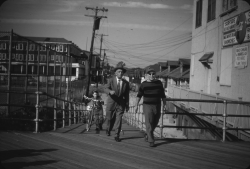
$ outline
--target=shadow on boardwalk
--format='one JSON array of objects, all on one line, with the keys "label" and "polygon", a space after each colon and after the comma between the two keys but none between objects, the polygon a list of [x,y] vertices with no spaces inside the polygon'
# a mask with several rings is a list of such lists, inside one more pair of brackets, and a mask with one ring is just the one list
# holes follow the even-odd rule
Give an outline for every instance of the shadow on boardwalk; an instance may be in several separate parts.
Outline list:
[{"label": "shadow on boardwalk", "polygon": [[75,124],[69,127],[59,129],[55,131],[35,134],[31,133],[1,132],[0,143],[1,164],[7,169],[20,168],[55,168],[76,169],[81,168],[123,169],[134,168],[153,169],[166,168],[170,169],[174,168],[185,169],[209,169],[213,168],[220,169],[228,168],[245,169],[250,165],[249,156],[250,158],[250,146],[249,142],[227,142],[223,143],[219,141],[203,140],[194,140],[167,138],[161,139],[156,137],[156,143],[157,147],[151,148],[148,143],[144,141],[143,132],[124,123],[122,128],[124,133],[121,134],[121,142],[115,142],[114,137],[114,132],[111,132],[111,136],[107,136],[104,130],[96,134],[95,126],[92,126],[91,130],[87,132],[84,124]]}]

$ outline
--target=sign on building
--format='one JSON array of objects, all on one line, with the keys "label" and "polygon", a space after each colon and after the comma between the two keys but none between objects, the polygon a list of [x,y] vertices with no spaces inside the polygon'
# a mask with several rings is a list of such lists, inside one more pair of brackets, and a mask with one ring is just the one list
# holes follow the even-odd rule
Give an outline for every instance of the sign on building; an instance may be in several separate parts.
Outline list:
[{"label": "sign on building", "polygon": [[247,11],[242,13],[238,15],[228,19],[224,21],[223,26],[223,47],[238,44],[248,42],[250,42],[250,10]]},{"label": "sign on building", "polygon": [[238,68],[243,68],[247,66],[248,49],[248,46],[244,46],[242,47],[237,47],[235,50],[235,67]]}]

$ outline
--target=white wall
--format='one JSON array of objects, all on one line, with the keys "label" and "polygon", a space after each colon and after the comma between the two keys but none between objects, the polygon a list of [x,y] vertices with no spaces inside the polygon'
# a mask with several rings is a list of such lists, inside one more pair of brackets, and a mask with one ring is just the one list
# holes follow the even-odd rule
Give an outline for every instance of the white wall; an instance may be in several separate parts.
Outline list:
[{"label": "white wall", "polygon": [[[234,67],[235,55],[235,49],[238,45],[222,48],[222,40],[223,32],[222,27],[224,21],[250,8],[250,7],[246,2],[239,0],[238,3],[238,9],[235,11],[223,17],[218,16],[222,13],[222,0],[216,0],[216,19],[209,22],[207,22],[207,12],[208,0],[203,0],[202,26],[198,28],[195,28],[196,0],[194,0],[193,24],[192,37],[193,35],[192,44],[192,50],[190,80],[190,89],[197,91],[203,90],[203,92],[215,95],[217,93],[224,97],[228,97],[233,99],[237,99],[242,96],[244,101],[250,101],[250,87],[248,87],[250,83],[250,48],[250,43],[245,43],[240,46],[248,45],[248,66],[243,69],[239,69]],[[199,60],[204,54],[210,52],[214,52],[213,58],[213,62],[211,65],[211,70],[209,70],[205,67],[202,64]],[[231,55],[227,56],[222,53],[222,49],[223,52],[231,50]],[[226,70],[231,72],[225,74],[221,73],[222,69],[224,69],[227,68]],[[230,85],[219,83],[226,80],[230,81]],[[228,63],[232,63],[230,67],[225,66],[225,58]],[[232,77],[223,77],[228,75]]]}]

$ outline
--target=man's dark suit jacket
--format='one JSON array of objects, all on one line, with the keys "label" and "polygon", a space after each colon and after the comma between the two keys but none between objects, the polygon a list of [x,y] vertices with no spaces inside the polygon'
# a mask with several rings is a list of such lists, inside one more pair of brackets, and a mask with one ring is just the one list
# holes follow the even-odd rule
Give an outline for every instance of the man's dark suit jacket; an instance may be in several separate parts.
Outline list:
[{"label": "man's dark suit jacket", "polygon": [[[127,80],[122,79],[122,86],[121,91],[118,97],[117,82],[116,76],[113,76],[108,82],[104,89],[104,91],[107,95],[106,108],[106,117],[107,119],[111,119],[111,118],[113,114],[112,114],[115,109],[118,103],[122,108],[123,113],[126,107],[127,109],[129,106],[129,82],[125,81]],[[115,91],[115,93],[114,95],[110,95],[109,92],[112,91],[110,90]]]}]

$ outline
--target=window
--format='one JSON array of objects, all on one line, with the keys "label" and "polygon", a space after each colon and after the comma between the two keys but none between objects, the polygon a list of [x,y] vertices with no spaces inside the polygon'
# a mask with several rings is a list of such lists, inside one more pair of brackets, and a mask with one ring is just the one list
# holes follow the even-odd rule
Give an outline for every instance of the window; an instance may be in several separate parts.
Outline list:
[{"label": "window", "polygon": [[46,59],[46,55],[40,55],[40,62],[45,62],[46,61],[45,57]]},{"label": "window", "polygon": [[16,47],[16,50],[23,50],[23,44],[22,43],[18,43]]},{"label": "window", "polygon": [[56,46],[55,45],[51,45],[50,48],[51,50],[55,50],[56,48]]},{"label": "window", "polygon": [[40,46],[40,51],[46,51],[46,45],[45,44],[43,45]]},{"label": "window", "polygon": [[5,50],[6,48],[6,43],[1,43],[0,45],[0,49]]},{"label": "window", "polygon": [[207,22],[208,22],[215,19],[216,7],[216,0],[209,0],[208,3],[208,9]]},{"label": "window", "polygon": [[34,51],[35,49],[35,44],[30,44],[29,47],[29,51]]},{"label": "window", "polygon": [[237,6],[237,0],[223,0],[223,12],[225,12]]},{"label": "window", "polygon": [[59,52],[63,52],[63,45],[58,45],[59,51]]},{"label": "window", "polygon": [[51,55],[51,61],[55,60],[54,59],[54,55]]},{"label": "window", "polygon": [[13,54],[12,52],[12,59],[13,61],[16,57],[16,54]]},{"label": "window", "polygon": [[7,60],[6,53],[2,53],[2,60]]},{"label": "window", "polygon": [[59,45],[56,45],[56,51],[59,52]]},{"label": "window", "polygon": [[29,54],[28,62],[29,61],[34,61],[34,54]]},{"label": "window", "polygon": [[196,28],[201,26],[202,24],[202,0],[198,0],[196,3]]},{"label": "window", "polygon": [[19,54],[18,59],[20,60],[18,61],[23,61],[23,54]]},{"label": "window", "polygon": [[64,45],[63,48],[63,52],[67,52],[67,45]]}]

